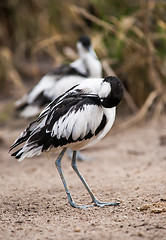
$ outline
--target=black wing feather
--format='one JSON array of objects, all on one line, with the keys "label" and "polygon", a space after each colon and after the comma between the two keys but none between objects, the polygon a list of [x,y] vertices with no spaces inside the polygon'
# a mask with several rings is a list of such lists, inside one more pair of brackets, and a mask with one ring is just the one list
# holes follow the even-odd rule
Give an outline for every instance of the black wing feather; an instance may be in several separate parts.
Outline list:
[{"label": "black wing feather", "polygon": [[47,75],[58,75],[65,76],[74,75],[78,75],[84,77],[88,77],[88,75],[86,74],[81,73],[78,69],[75,68],[70,66],[71,65],[62,65],[58,67],[49,72]]},{"label": "black wing feather", "polygon": [[[29,126],[10,148],[10,152],[14,148],[28,140],[28,146],[31,148],[35,147],[34,142],[38,146],[43,146],[41,151],[47,150],[51,146],[57,147],[65,145],[69,143],[83,140],[79,139],[73,141],[72,134],[68,139],[64,138],[59,139],[55,136],[51,138],[51,132],[54,125],[56,121],[66,114],[67,112],[72,111],[76,112],[80,109],[85,105],[96,105],[100,106],[101,104],[98,95],[94,94],[84,94],[79,91],[81,90],[69,92],[71,89],[63,95],[56,99],[47,106],[35,121],[32,122]],[[96,136],[104,125],[106,120],[104,118],[95,133]],[[39,129],[40,120],[41,121],[46,118],[44,127]],[[85,139],[89,139],[93,136],[90,131],[85,137]],[[12,156],[16,156],[22,148],[12,154]],[[20,155],[16,158],[20,158]]]}]

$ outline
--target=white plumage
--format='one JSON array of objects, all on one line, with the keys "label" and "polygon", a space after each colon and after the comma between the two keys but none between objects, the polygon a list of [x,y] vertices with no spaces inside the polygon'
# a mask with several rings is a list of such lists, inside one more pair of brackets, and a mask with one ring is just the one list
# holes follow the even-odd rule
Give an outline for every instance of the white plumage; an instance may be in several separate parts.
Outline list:
[{"label": "white plumage", "polygon": [[91,43],[89,37],[84,36],[79,39],[77,43],[77,47],[78,53],[80,58],[73,62],[69,65],[63,65],[42,77],[38,84],[30,91],[30,93],[25,95],[20,99],[16,101],[16,108],[21,110],[20,114],[22,117],[29,118],[39,114],[44,105],[49,103],[69,89],[73,86],[79,83],[84,80],[88,77],[96,78],[100,78],[102,73],[102,69],[101,64],[96,55],[92,47],[91,48]]},{"label": "white plumage", "polygon": [[[74,152],[73,156],[75,155],[75,151],[83,149],[101,140],[111,128],[115,119],[115,110],[123,95],[123,87],[121,81],[115,77],[106,77],[108,78],[92,79],[87,79],[69,90],[49,104],[41,113],[38,118],[38,119],[31,123],[28,128],[23,131],[23,132],[11,147],[10,150],[24,143],[22,147],[12,154],[17,159],[22,160],[26,157],[31,157],[35,155],[38,155],[45,151],[57,151],[61,149],[63,155],[66,148],[71,148]],[[101,205],[94,200],[94,196],[82,177],[75,168],[75,157],[74,156],[72,161],[75,170],[83,183],[86,187],[96,205]],[[56,162],[61,178],[63,178],[60,165],[61,157],[59,157]],[[72,206],[73,202],[66,191],[70,203]],[[65,179],[62,179],[65,189],[68,187],[64,183]],[[75,207],[79,207],[78,206],[74,204]],[[109,203],[104,205],[110,205]]]}]

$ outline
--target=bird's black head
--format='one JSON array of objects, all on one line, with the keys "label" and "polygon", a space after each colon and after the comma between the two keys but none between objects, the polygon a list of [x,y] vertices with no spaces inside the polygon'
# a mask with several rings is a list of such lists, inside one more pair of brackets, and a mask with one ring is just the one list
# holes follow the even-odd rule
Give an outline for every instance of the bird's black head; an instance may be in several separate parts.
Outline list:
[{"label": "bird's black head", "polygon": [[82,36],[77,40],[82,43],[82,44],[87,50],[91,45],[91,41],[89,37],[85,35],[83,36]]},{"label": "bird's black head", "polygon": [[102,106],[107,108],[111,108],[117,106],[120,102],[123,96],[124,92],[124,90],[122,82],[117,77],[113,76],[109,76],[104,79],[104,82],[108,82],[109,83],[111,87],[111,91],[107,97],[101,99]]}]

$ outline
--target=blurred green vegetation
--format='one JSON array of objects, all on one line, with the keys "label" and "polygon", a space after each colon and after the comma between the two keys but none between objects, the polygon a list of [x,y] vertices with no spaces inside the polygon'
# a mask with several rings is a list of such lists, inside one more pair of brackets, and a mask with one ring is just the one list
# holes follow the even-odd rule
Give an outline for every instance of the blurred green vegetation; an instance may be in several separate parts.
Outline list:
[{"label": "blurred green vegetation", "polygon": [[[81,1],[73,0],[30,0],[26,1],[20,0],[1,0],[0,7],[0,92],[5,93],[12,94],[11,89],[16,88],[24,89],[24,83],[26,79],[31,79],[35,82],[39,80],[41,75],[62,62],[71,60],[64,52],[64,47],[68,46],[75,49],[75,43],[78,37],[83,34],[87,34],[91,37],[94,48],[100,60],[106,60],[119,78],[123,81],[124,85],[139,109],[141,108],[152,91],[156,91],[159,93],[155,104],[165,100],[166,70],[166,1],[162,0],[140,0],[136,1],[130,0],[123,0],[119,1],[115,0],[79,0]],[[160,103],[160,111],[164,110]],[[4,59],[9,63],[4,65]],[[104,70],[103,75],[108,75]],[[15,74],[10,73],[11,69]],[[6,50],[10,53],[6,55]]]}]

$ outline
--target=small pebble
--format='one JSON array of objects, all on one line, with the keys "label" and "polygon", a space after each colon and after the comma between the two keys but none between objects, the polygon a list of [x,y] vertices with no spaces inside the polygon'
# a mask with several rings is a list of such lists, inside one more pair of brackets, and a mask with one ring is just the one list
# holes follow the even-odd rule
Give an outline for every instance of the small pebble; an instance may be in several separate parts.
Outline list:
[{"label": "small pebble", "polygon": [[80,232],[82,230],[78,227],[75,227],[74,232]]},{"label": "small pebble", "polygon": [[165,202],[166,202],[166,196],[165,198],[161,198],[160,201]]},{"label": "small pebble", "polygon": [[165,211],[162,210],[164,209],[158,208],[154,209],[151,209],[152,214],[153,213],[157,213],[157,214]]},{"label": "small pebble", "polygon": [[138,236],[140,237],[144,237],[146,235],[142,232],[138,232]]},{"label": "small pebble", "polygon": [[140,211],[148,210],[149,209],[149,205],[147,204],[145,205],[144,205],[140,207]]}]

